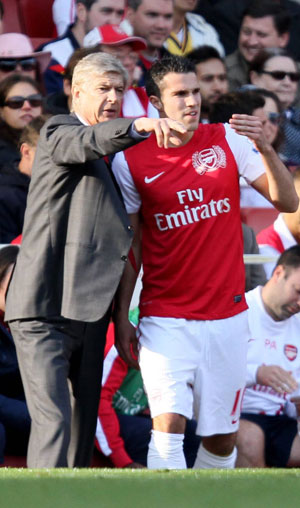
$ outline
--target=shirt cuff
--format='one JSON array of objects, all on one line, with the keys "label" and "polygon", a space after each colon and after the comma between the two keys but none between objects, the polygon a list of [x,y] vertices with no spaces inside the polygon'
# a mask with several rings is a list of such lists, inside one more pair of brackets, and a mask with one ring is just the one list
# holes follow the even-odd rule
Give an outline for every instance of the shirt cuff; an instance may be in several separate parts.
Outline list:
[{"label": "shirt cuff", "polygon": [[134,139],[138,139],[136,140],[143,139],[147,139],[150,135],[152,133],[149,133],[141,134],[136,131],[134,124],[134,122],[133,122],[130,127],[129,131],[129,135]]}]

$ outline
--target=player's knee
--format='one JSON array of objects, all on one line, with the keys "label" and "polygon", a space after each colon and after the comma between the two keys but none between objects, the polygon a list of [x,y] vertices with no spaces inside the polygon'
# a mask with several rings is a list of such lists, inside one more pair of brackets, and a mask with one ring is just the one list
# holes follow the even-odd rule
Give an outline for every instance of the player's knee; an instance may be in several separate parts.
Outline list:
[{"label": "player's knee", "polygon": [[204,446],[206,450],[213,454],[220,456],[225,456],[230,455],[233,451],[236,443],[236,439],[237,433],[231,433],[229,434],[222,434],[204,437],[203,437],[202,441]]},{"label": "player's knee", "polygon": [[175,413],[166,413],[158,416],[153,419],[153,429],[162,432],[170,433],[175,434],[184,434],[185,430],[186,422],[186,418],[182,415]]}]

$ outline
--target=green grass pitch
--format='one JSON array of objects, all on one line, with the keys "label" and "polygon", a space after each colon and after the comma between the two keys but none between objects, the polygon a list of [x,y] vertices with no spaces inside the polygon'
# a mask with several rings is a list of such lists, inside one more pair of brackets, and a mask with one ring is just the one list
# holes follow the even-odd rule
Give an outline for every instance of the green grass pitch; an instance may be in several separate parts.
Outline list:
[{"label": "green grass pitch", "polygon": [[80,469],[33,470],[0,468],[0,508],[161,508],[297,508],[300,504],[300,469],[230,470],[208,470],[164,471],[101,469]]}]

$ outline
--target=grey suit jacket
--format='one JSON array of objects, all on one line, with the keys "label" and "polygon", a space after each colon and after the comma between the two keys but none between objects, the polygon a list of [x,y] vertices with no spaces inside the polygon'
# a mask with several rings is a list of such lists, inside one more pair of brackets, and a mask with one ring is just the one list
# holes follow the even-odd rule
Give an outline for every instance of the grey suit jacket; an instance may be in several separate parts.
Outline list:
[{"label": "grey suit jacket", "polygon": [[137,142],[128,132],[133,119],[119,119],[93,126],[83,126],[75,115],[58,115],[50,119],[42,129],[36,153],[29,192],[23,232],[23,240],[8,292],[6,304],[6,320],[56,316],[60,315],[67,318],[91,322],[98,320],[104,315],[112,300],[125,265],[132,238],[132,233],[125,210],[113,183],[111,175],[102,156],[123,150]]}]

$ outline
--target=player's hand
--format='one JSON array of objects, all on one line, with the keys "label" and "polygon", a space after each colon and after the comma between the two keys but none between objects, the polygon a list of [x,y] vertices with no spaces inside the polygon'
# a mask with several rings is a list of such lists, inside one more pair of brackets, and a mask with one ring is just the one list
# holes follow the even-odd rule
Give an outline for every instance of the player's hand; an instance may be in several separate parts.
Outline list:
[{"label": "player's hand", "polygon": [[231,119],[229,121],[230,126],[239,134],[247,137],[252,140],[258,151],[262,153],[266,150],[271,150],[271,145],[267,141],[263,132],[263,126],[261,121],[258,117],[244,114],[233,114]]},{"label": "player's hand", "polygon": [[269,386],[281,394],[294,392],[298,387],[297,382],[290,372],[287,371],[278,366],[274,365],[262,365],[257,369],[256,378],[258,384],[262,385]]},{"label": "player's hand", "polygon": [[123,318],[119,316],[114,318],[115,330],[115,345],[121,357],[129,366],[138,370],[139,366],[137,361],[138,353],[138,341],[136,335],[136,329],[129,321],[126,317]]},{"label": "player's hand", "polygon": [[134,126],[137,132],[141,134],[144,133],[150,133],[154,132],[156,136],[158,146],[166,148],[180,146],[183,141],[181,136],[187,133],[186,127],[180,122],[167,118],[156,119],[152,118],[146,118],[142,117],[144,118],[139,118],[134,121]]},{"label": "player's hand", "polygon": [[145,466],[137,462],[133,462],[125,466],[124,467],[124,468],[139,469],[146,468]]}]

